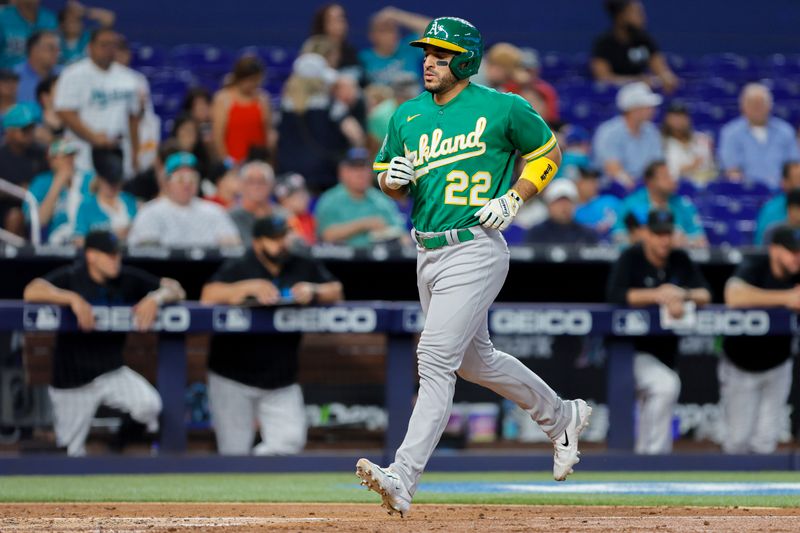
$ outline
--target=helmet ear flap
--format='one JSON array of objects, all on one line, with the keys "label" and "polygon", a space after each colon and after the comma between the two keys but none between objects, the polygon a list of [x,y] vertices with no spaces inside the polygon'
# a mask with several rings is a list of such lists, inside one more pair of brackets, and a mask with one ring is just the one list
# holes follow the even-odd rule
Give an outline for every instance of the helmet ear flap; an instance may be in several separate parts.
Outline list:
[{"label": "helmet ear flap", "polygon": [[465,61],[459,62],[456,68],[458,72],[456,74],[457,79],[463,79],[467,77],[472,64],[472,60],[467,60]]}]

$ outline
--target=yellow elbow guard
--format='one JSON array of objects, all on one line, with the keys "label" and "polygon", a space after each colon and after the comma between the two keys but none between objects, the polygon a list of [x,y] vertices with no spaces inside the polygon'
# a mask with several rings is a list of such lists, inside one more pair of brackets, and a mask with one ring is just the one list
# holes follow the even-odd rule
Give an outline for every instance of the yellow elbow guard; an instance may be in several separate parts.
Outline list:
[{"label": "yellow elbow guard", "polygon": [[527,163],[523,169],[520,179],[525,179],[534,185],[537,189],[537,194],[542,192],[546,186],[550,183],[557,173],[558,169],[558,165],[553,161],[546,157],[540,157],[528,163]]}]

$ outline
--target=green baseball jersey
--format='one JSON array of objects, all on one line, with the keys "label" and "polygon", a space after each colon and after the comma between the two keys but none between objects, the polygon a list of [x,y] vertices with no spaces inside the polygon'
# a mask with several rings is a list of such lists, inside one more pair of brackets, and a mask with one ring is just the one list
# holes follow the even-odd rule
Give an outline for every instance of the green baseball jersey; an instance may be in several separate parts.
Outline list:
[{"label": "green baseball jersey", "polygon": [[490,200],[506,193],[511,186],[517,150],[529,162],[547,153],[556,145],[556,139],[546,123],[527,101],[517,95],[500,93],[487,87],[471,83],[447,104],[439,105],[434,102],[433,95],[427,92],[400,105],[390,120],[387,134],[373,166],[376,172],[386,171],[393,156],[404,156],[414,162],[418,180],[409,189],[414,202],[411,218],[415,228],[422,232],[438,232],[477,225],[476,211]]}]

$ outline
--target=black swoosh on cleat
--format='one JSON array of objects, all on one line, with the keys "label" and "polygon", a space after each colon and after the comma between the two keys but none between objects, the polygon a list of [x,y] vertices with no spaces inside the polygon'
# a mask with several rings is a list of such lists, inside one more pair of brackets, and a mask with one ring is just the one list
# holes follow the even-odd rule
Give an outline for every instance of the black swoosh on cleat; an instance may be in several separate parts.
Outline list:
[{"label": "black swoosh on cleat", "polygon": [[567,432],[565,430],[565,438],[563,443],[562,444],[562,445],[567,446],[569,446],[569,441]]}]

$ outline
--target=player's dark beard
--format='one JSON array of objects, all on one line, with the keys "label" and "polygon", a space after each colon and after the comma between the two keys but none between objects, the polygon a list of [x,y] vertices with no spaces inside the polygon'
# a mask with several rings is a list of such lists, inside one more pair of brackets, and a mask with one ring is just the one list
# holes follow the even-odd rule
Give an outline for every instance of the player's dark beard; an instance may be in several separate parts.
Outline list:
[{"label": "player's dark beard", "polygon": [[426,86],[426,90],[432,94],[441,94],[447,92],[455,86],[458,81],[452,73],[448,71],[447,76],[441,77],[438,86],[430,88]]}]

